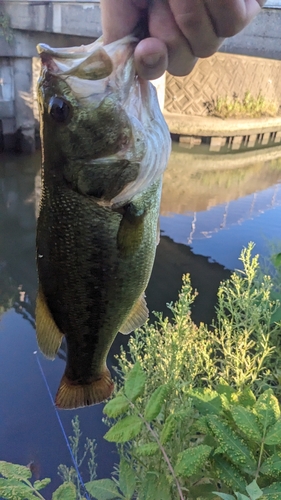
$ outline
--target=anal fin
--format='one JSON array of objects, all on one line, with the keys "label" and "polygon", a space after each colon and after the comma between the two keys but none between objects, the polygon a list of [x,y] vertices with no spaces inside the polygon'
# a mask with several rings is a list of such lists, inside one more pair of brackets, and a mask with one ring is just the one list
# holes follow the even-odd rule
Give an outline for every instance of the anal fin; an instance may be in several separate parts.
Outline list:
[{"label": "anal fin", "polygon": [[134,330],[140,327],[145,323],[149,316],[149,312],[147,307],[144,292],[133,307],[129,315],[126,319],[119,330],[122,334],[126,335],[130,333]]},{"label": "anal fin", "polygon": [[56,406],[60,409],[73,409],[81,407],[89,406],[100,403],[111,396],[114,388],[114,384],[112,380],[111,375],[107,367],[105,366],[99,378],[88,384],[78,384],[68,379],[66,375],[63,376],[55,399]]},{"label": "anal fin", "polygon": [[37,340],[39,348],[46,357],[50,359],[54,359],[60,346],[62,341],[63,335],[58,328],[53,318],[49,309],[41,286],[39,285],[38,295],[37,295],[35,316],[36,320],[36,332]]}]

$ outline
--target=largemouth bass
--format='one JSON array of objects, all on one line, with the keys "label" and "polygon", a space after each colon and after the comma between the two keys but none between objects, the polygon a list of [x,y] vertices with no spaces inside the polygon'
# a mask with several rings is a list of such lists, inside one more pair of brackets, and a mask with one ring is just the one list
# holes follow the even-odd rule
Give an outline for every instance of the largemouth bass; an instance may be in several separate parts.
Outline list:
[{"label": "largemouth bass", "polygon": [[55,400],[59,408],[75,408],[99,403],[111,395],[113,388],[111,375],[106,365],[107,354],[118,331],[127,334],[143,324],[149,318],[144,293],[150,277],[159,235],[158,223],[162,176],[170,151],[170,135],[158,105],[156,93],[152,84],[137,77],[134,70],[133,54],[137,39],[132,35],[104,46],[102,38],[87,46],[58,49],[41,44],[37,47],[43,64],[38,87],[42,149],[42,195],[37,230],[37,259],[39,286],[36,309],[37,340],[41,350],[48,358],[54,358],[65,335],[67,346],[67,364]]}]

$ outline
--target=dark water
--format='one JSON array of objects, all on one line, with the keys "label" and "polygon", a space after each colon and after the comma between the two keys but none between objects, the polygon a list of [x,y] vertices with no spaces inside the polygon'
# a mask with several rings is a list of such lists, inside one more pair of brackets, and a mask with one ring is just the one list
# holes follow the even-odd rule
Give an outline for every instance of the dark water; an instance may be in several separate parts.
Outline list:
[{"label": "dark water", "polygon": [[[280,238],[281,213],[281,150],[271,150],[270,155],[239,155],[223,157],[200,155],[194,156],[188,151],[175,147],[165,178],[161,211],[161,227],[162,235],[151,280],[147,292],[147,299],[150,310],[165,310],[165,304],[176,299],[183,273],[190,272],[193,285],[200,291],[193,312],[194,321],[210,321],[213,315],[216,293],[219,282],[230,274],[228,270],[239,266],[238,258],[242,247],[252,240],[256,242],[256,251],[264,255],[269,253],[269,241]],[[35,264],[35,230],[40,192],[40,154],[30,157],[0,155],[0,437],[0,459],[25,464],[35,462],[40,477],[52,477],[53,483],[48,494],[58,485],[57,466],[61,463],[71,466],[69,454],[34,353],[37,349],[34,327],[34,307],[37,282]],[[79,415],[83,435],[98,440],[98,477],[108,477],[117,458],[112,446],[101,438],[107,429],[102,422],[102,404],[94,407],[59,413],[68,436],[71,432],[71,420],[75,414]],[[52,362],[38,355],[51,391],[54,396],[64,368],[64,360],[59,358]],[[114,355],[127,338],[118,335],[110,354],[110,364],[114,363]]]}]

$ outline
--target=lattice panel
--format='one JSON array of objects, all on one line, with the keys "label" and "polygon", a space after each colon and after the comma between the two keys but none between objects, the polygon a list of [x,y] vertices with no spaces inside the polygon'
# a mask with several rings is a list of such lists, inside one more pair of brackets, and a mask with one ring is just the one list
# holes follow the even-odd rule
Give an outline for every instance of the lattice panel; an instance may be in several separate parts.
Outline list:
[{"label": "lattice panel", "polygon": [[229,54],[218,53],[209,58],[199,60],[192,73],[185,77],[175,77],[167,74],[166,83],[165,108],[168,112],[175,113],[199,115],[203,116],[207,114],[206,103],[218,97],[232,97],[235,93],[238,97],[243,98],[246,91],[250,91],[255,97],[260,91],[266,99],[275,101],[281,103],[281,61],[256,58]]}]

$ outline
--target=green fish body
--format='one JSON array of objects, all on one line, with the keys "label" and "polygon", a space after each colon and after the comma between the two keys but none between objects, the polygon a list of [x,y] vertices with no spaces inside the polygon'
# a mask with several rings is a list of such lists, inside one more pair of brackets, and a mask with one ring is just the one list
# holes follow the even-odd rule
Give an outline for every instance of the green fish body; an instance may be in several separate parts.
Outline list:
[{"label": "green fish body", "polygon": [[162,117],[152,85],[137,78],[134,72],[133,53],[136,40],[131,36],[104,47],[101,39],[87,47],[64,49],[53,49],[41,44],[38,49],[43,63],[38,88],[42,149],[42,196],[37,228],[37,260],[39,287],[36,309],[36,328],[39,347],[48,358],[54,358],[65,335],[67,346],[67,364],[56,397],[56,405],[60,408],[76,408],[101,402],[112,394],[113,384],[106,362],[108,352],[118,331],[127,334],[143,324],[148,316],[144,293],[150,277],[159,236],[158,224],[162,177],[170,151],[170,141],[168,129]]}]

